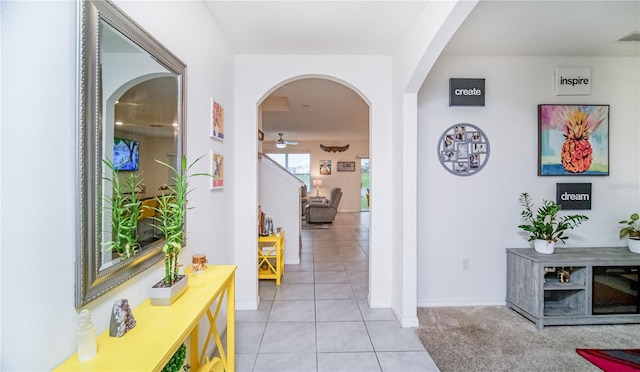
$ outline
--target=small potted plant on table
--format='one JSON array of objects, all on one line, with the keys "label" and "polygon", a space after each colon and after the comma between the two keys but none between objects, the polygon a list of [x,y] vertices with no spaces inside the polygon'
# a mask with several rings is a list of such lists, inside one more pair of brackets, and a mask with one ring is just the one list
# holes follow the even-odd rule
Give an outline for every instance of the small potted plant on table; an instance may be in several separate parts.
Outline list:
[{"label": "small potted plant on table", "polygon": [[640,253],[640,222],[639,224],[640,217],[637,213],[633,213],[628,220],[623,220],[618,223],[625,225],[620,231],[620,239],[627,238],[628,240],[628,247],[630,251],[636,253]]},{"label": "small potted plant on table", "polygon": [[558,216],[561,206],[555,202],[547,200],[543,200],[542,206],[538,209],[534,215],[532,202],[528,193],[521,193],[520,200],[520,204],[525,208],[521,213],[522,217],[527,223],[517,226],[529,234],[529,241],[534,241],[534,247],[537,252],[547,254],[553,254],[555,247],[555,243],[559,240],[564,243],[569,237],[564,235],[565,231],[572,229],[576,227],[589,218],[583,215],[576,215]]},{"label": "small potted plant on table", "polygon": [[191,168],[201,157],[189,165],[184,155],[181,160],[179,170],[168,164],[155,159],[157,162],[169,168],[174,174],[174,185],[168,186],[169,194],[156,197],[158,204],[156,211],[158,216],[152,217],[157,223],[157,229],[163,234],[165,242],[162,248],[164,255],[165,277],[151,288],[150,300],[153,305],[167,306],[174,302],[186,290],[187,282],[187,276],[178,274],[178,257],[183,245],[186,212],[188,208],[189,180],[192,176],[211,175],[204,173],[192,174],[188,173]]}]

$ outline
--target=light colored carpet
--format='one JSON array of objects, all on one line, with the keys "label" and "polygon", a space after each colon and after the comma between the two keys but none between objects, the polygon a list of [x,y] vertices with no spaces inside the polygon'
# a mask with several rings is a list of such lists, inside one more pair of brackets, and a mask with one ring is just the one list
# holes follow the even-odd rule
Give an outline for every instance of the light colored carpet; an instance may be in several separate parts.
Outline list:
[{"label": "light colored carpet", "polygon": [[640,348],[640,325],[551,326],[538,330],[533,323],[515,312],[504,307],[495,306],[491,307],[454,307],[418,308],[419,327],[417,333],[424,346],[441,371],[565,371],[585,372],[601,370],[576,353],[575,348],[595,348],[618,349]]}]

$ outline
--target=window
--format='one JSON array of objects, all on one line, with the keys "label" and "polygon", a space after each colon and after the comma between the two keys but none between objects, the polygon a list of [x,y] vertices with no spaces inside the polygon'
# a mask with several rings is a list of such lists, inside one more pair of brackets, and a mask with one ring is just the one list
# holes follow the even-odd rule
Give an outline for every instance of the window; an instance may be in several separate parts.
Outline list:
[{"label": "window", "polygon": [[311,158],[310,153],[269,153],[265,154],[282,166],[307,185],[307,190],[311,191],[311,181],[310,170]]}]

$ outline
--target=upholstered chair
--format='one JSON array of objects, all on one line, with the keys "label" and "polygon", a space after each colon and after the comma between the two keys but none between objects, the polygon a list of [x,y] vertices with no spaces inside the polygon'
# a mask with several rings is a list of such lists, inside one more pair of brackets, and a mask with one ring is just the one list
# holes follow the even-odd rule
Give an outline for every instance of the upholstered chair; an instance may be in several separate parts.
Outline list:
[{"label": "upholstered chair", "polygon": [[306,221],[309,223],[328,223],[333,222],[338,210],[338,208],[342,195],[341,187],[333,187],[330,192],[329,200],[316,203],[311,201],[305,208]]}]

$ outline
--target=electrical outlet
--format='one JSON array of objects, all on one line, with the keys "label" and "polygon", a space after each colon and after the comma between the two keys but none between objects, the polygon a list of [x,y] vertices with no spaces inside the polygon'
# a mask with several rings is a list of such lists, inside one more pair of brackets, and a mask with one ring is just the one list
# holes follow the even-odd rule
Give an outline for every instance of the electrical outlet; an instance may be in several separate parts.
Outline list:
[{"label": "electrical outlet", "polygon": [[468,258],[464,258],[462,261],[462,270],[469,270],[469,260]]}]

